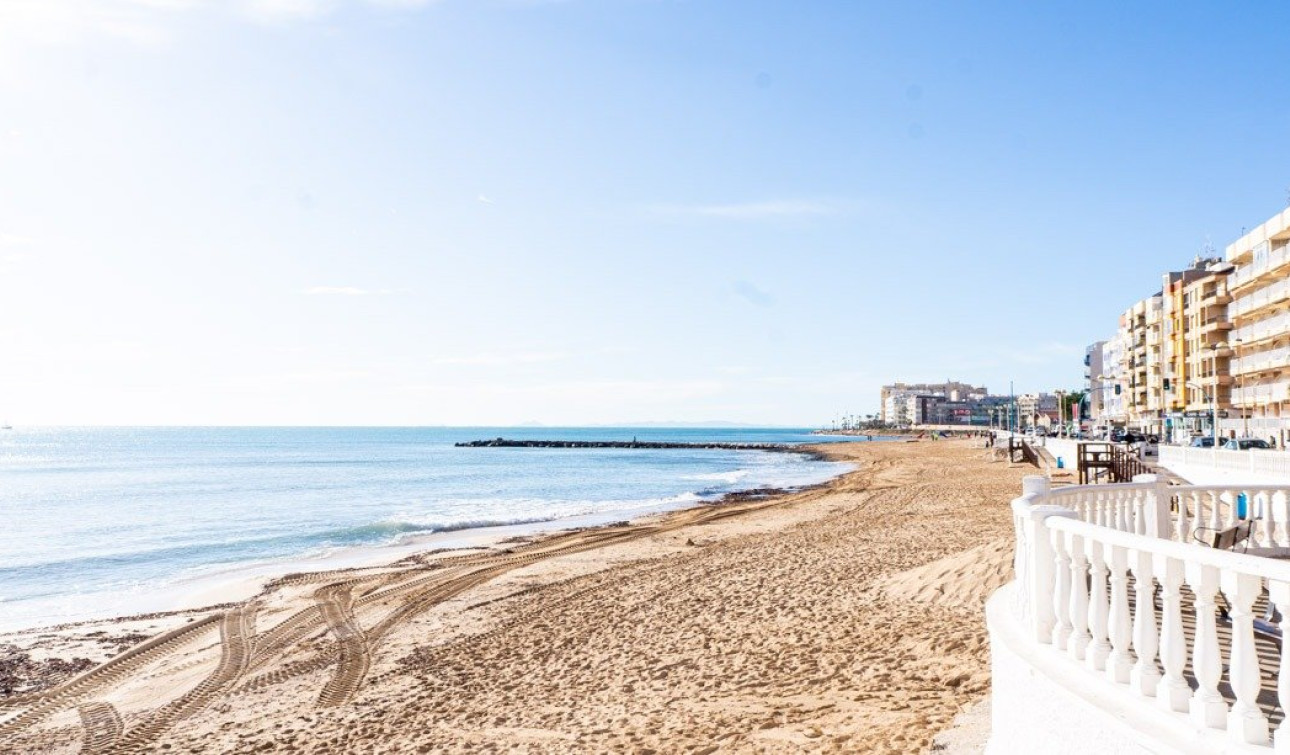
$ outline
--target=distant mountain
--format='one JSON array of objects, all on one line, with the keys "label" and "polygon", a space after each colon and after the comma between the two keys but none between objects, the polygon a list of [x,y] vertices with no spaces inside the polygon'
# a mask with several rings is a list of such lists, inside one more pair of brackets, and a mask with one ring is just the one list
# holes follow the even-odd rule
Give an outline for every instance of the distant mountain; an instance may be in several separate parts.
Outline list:
[{"label": "distant mountain", "polygon": [[716,420],[707,421],[644,421],[589,425],[593,427],[659,428],[788,428],[799,427],[792,425],[770,424],[761,424]]}]

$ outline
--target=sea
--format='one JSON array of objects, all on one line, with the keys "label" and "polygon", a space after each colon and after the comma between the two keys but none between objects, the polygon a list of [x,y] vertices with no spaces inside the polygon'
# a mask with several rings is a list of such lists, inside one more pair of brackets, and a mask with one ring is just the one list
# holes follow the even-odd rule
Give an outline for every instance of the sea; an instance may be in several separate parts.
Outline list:
[{"label": "sea", "polygon": [[838,440],[802,429],[532,428],[16,428],[0,432],[0,632],[179,607],[222,579],[280,574],[294,570],[390,561],[399,548],[426,541],[438,547],[469,546],[482,533],[524,533],[600,524],[717,500],[726,493],[757,488],[797,488],[823,482],[852,468],[847,464],[817,460],[805,454],[697,449],[658,450],[620,449],[458,448],[456,442],[503,437],[513,439],[709,442],[816,443]]}]

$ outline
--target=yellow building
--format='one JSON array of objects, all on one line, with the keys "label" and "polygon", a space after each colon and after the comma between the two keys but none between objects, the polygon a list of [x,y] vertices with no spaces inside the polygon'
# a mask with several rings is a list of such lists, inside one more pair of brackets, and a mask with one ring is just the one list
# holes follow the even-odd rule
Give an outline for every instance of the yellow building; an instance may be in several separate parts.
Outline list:
[{"label": "yellow building", "polygon": [[1197,258],[1188,269],[1163,274],[1161,292],[1140,301],[1121,315],[1119,337],[1124,344],[1120,378],[1128,427],[1178,440],[1191,435],[1212,433],[1213,399],[1220,413],[1228,408],[1230,399],[1229,352],[1224,341],[1232,327],[1227,317],[1228,292],[1225,281],[1233,268],[1220,260]]}]

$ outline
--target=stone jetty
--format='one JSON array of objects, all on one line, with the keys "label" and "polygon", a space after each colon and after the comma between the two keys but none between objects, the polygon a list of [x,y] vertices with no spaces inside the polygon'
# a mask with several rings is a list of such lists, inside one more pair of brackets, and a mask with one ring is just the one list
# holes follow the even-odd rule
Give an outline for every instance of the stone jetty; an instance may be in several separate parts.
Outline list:
[{"label": "stone jetty", "polygon": [[498,438],[487,440],[480,440],[455,443],[457,447],[546,448],[562,448],[579,449],[602,448],[643,449],[702,449],[725,450],[750,450],[778,452],[808,453],[805,449],[795,445],[768,443],[689,442],[627,441],[583,441],[561,440],[518,440]]}]

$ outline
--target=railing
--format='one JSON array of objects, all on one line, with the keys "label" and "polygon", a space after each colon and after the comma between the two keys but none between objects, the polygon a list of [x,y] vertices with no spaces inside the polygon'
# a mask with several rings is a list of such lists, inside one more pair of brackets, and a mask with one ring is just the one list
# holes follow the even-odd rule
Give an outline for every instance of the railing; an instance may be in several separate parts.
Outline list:
[{"label": "railing", "polygon": [[[1197,485],[1171,486],[1154,475],[1140,475],[1131,483],[1073,486],[1056,489],[1043,494],[1040,503],[1073,511],[1078,520],[1117,530],[1188,543],[1207,544],[1214,533],[1242,522],[1250,523],[1249,547],[1265,552],[1290,552],[1290,485]],[[1176,449],[1206,452],[1210,449]]]},{"label": "railing", "polygon": [[[1072,688],[1096,682],[1124,689],[1144,708],[1172,715],[1179,731],[1199,734],[1207,749],[1226,749],[1223,739],[1239,748],[1270,748],[1273,742],[1268,716],[1259,703],[1259,693],[1274,694],[1280,710],[1290,709],[1290,647],[1276,648],[1275,668],[1262,668],[1256,646],[1254,606],[1266,590],[1271,605],[1283,615],[1290,615],[1290,563],[1173,540],[1177,518],[1166,520],[1174,494],[1182,495],[1179,510],[1207,517],[1204,500],[1219,502],[1209,510],[1225,521],[1239,493],[1259,490],[1284,505],[1289,488],[1169,488],[1155,482],[1103,487],[1103,504],[1089,503],[1090,488],[1049,491],[1045,477],[1027,477],[1020,497],[1012,502],[1017,543],[1012,608],[1028,639],[1064,661]],[[1290,725],[1284,717],[1275,737],[1279,752],[1290,748]],[[1168,536],[1151,531],[1154,526],[1170,525]],[[1208,732],[1224,729],[1227,733],[1218,738]],[[1191,493],[1202,503],[1195,510]],[[1220,635],[1220,622],[1231,631]]]},{"label": "railing", "polygon": [[1290,381],[1278,381],[1280,382],[1258,385],[1242,386],[1232,391],[1232,403],[1243,405],[1252,405],[1272,403],[1277,403],[1290,400]]},{"label": "railing", "polygon": [[1290,278],[1265,287],[1251,294],[1237,297],[1228,307],[1229,317],[1234,318],[1283,299],[1290,295]]},{"label": "railing", "polygon": [[1232,360],[1231,365],[1231,372],[1238,374],[1282,368],[1290,364],[1290,346],[1284,346],[1269,350],[1255,353]]},{"label": "railing", "polygon": [[1256,278],[1285,264],[1290,261],[1290,249],[1284,246],[1268,253],[1264,259],[1257,263],[1242,266],[1229,277],[1228,288],[1236,288],[1245,284]]},{"label": "railing", "polygon": [[[1262,449],[1252,449],[1243,451],[1219,449],[1170,446],[1161,446],[1159,450],[1159,463],[1165,467],[1184,466],[1233,471],[1261,475],[1277,475],[1290,477],[1290,452]],[[1252,419],[1249,422],[1252,429],[1257,427],[1258,420]]]},{"label": "railing", "polygon": [[1233,340],[1239,340],[1247,344],[1274,336],[1285,334],[1290,331],[1290,311],[1234,329],[1231,335]]}]

